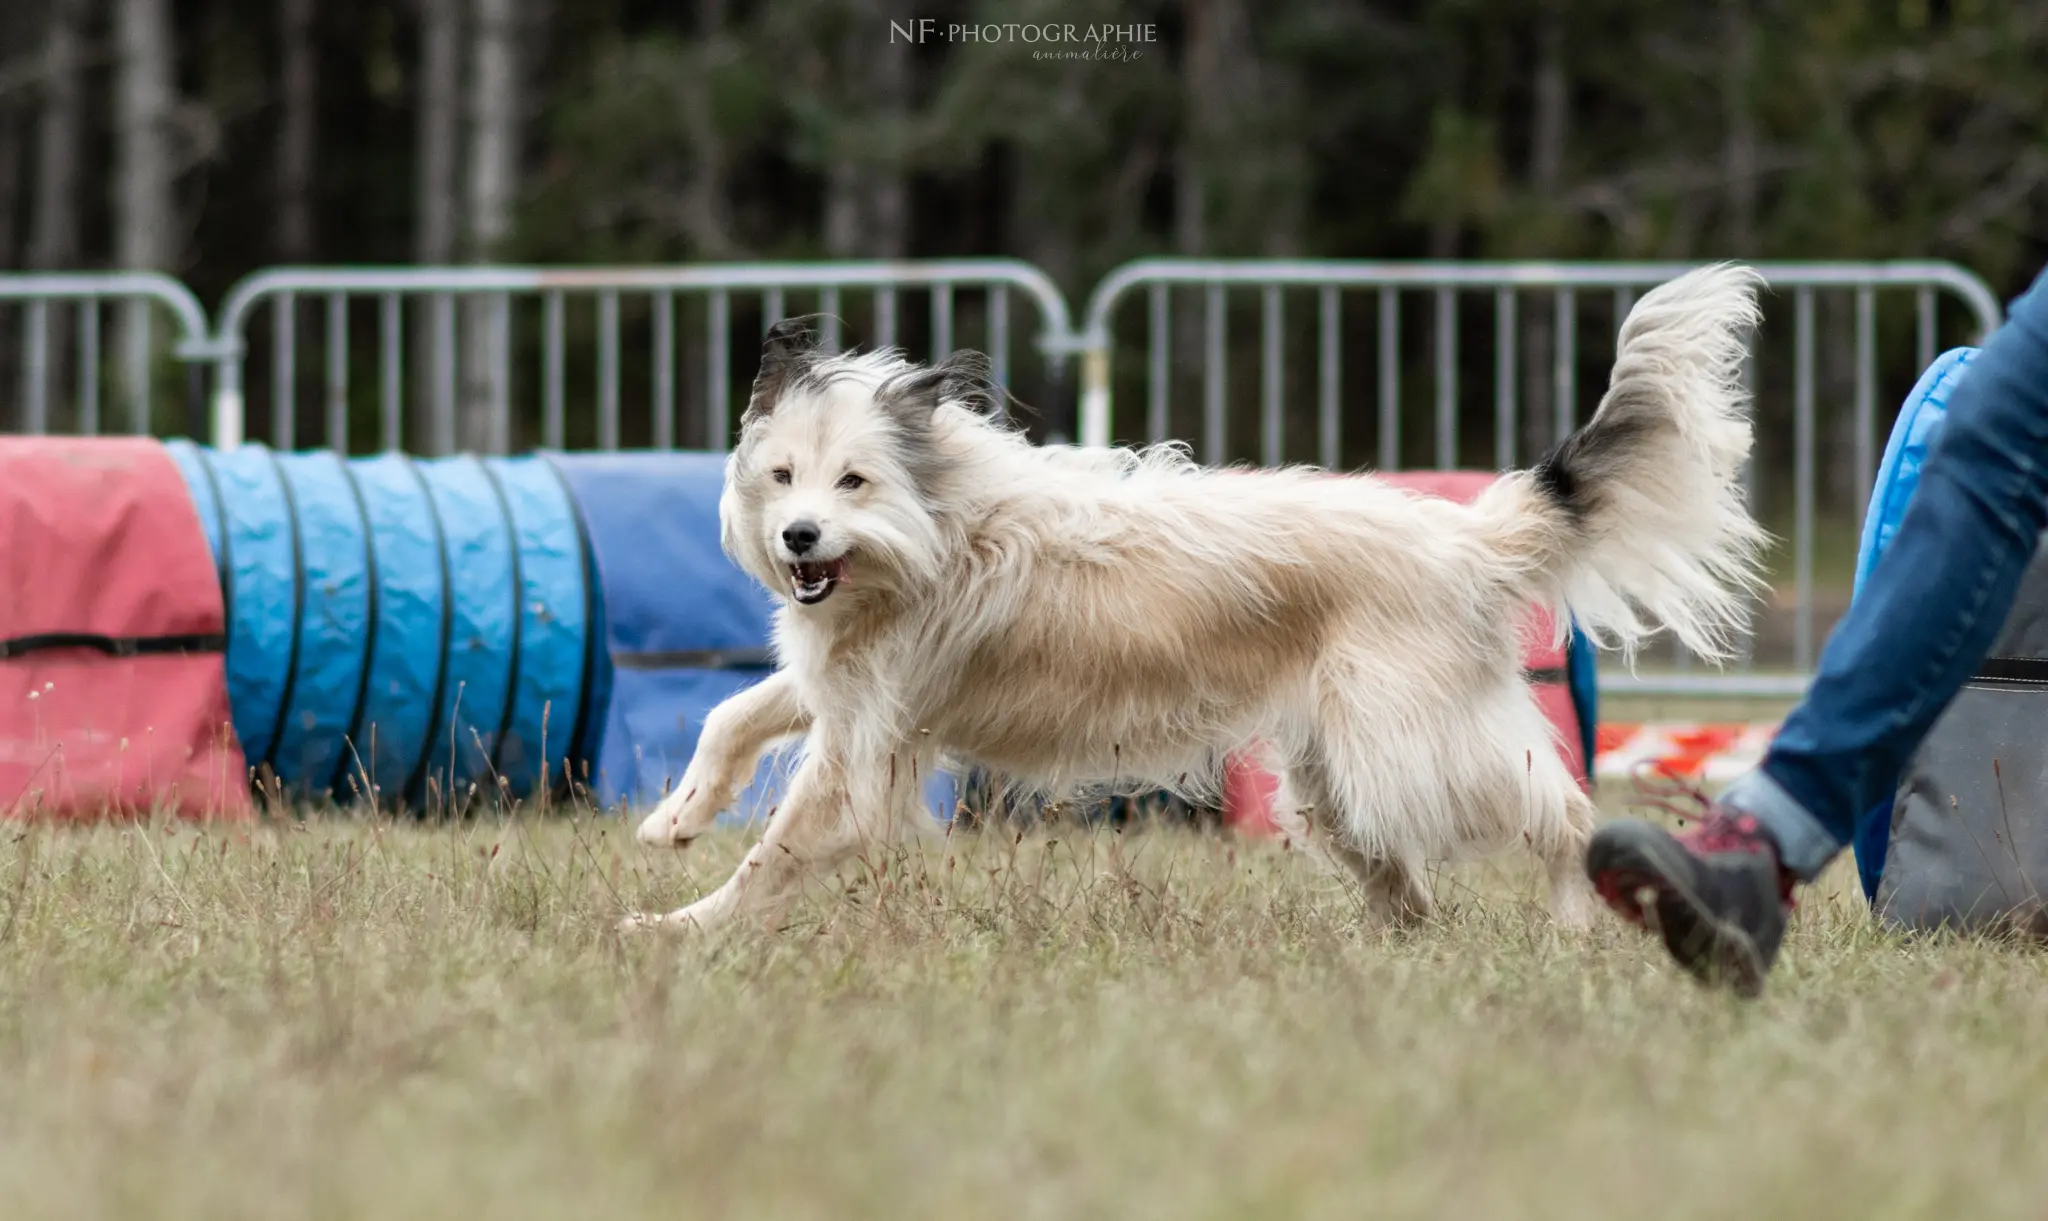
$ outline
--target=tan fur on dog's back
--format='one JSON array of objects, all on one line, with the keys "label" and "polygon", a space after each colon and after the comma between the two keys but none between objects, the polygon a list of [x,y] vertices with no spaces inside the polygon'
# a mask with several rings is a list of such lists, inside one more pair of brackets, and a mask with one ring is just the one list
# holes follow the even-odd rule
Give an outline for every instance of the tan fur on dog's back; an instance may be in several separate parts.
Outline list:
[{"label": "tan fur on dog's back", "polygon": [[[1413,497],[1379,484],[1293,472],[1247,474],[1205,471],[1156,459],[1119,480],[1060,490],[1058,510],[1048,509],[1043,491],[1013,495],[972,532],[970,550],[996,556],[1029,552],[1029,565],[993,562],[973,567],[957,599],[944,596],[916,610],[938,638],[964,621],[987,620],[950,679],[941,717],[965,754],[1049,785],[1115,778],[1151,786],[1204,780],[1202,747],[1233,745],[1283,728],[1274,721],[1298,703],[1327,647],[1342,637],[1398,639],[1422,630],[1455,631],[1482,648],[1403,660],[1445,683],[1468,681],[1494,669],[1498,632],[1482,607],[1447,591],[1487,580],[1488,551],[1470,532],[1460,538],[1457,506]],[[1446,545],[1419,552],[1403,539],[1438,535]],[[1380,528],[1331,528],[1333,516]],[[975,687],[1002,697],[969,699]]]},{"label": "tan fur on dog's back", "polygon": [[1716,266],[1646,293],[1625,325],[1613,383],[1589,425],[1534,469],[1505,476],[1470,506],[1311,470],[1203,470],[1176,447],[1101,452],[1034,446],[975,411],[973,369],[920,370],[888,355],[847,357],[771,345],[721,504],[729,552],[772,590],[787,593],[796,579],[784,530],[801,519],[843,576],[814,607],[787,602],[776,618],[782,670],[714,716],[688,776],[641,828],[644,840],[677,843],[704,829],[773,732],[809,731],[806,760],[758,855],[721,891],[669,919],[698,925],[780,906],[800,865],[826,866],[866,835],[899,834],[919,820],[913,782],[946,754],[1056,795],[1079,786],[1212,792],[1224,756],[1256,742],[1287,771],[1327,847],[1357,872],[1377,908],[1394,919],[1426,914],[1425,862],[1528,846],[1549,866],[1559,916],[1575,922],[1586,914],[1576,855],[1591,824],[1592,805],[1557,756],[1552,730],[1520,676],[1516,623],[1534,601],[1627,648],[1663,624],[1702,652],[1714,652],[1737,623],[1761,534],[1743,511],[1735,479],[1750,439],[1738,377],[1743,334],[1754,321],[1753,274]]}]

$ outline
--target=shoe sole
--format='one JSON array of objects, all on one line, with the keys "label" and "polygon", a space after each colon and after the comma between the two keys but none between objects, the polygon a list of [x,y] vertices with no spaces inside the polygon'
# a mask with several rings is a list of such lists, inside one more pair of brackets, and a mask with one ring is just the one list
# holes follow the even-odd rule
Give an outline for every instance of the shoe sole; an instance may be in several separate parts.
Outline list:
[{"label": "shoe sole", "polygon": [[1684,849],[1669,837],[1647,829],[1632,835],[1617,828],[1595,838],[1587,852],[1587,873],[1598,894],[1621,918],[1659,933],[1672,957],[1703,985],[1724,985],[1747,1000],[1762,993],[1767,969],[1753,939],[1741,927],[1714,914],[1685,881],[1691,862]]}]

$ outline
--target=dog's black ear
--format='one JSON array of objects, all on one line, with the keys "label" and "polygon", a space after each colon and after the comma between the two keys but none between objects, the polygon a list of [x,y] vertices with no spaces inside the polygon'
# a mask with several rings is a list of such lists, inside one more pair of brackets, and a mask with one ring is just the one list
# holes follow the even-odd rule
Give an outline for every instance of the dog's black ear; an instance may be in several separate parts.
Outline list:
[{"label": "dog's black ear", "polygon": [[781,319],[769,327],[764,338],[761,362],[745,414],[746,420],[768,415],[791,382],[811,367],[821,355],[821,348],[813,322],[817,315]]},{"label": "dog's black ear", "polygon": [[884,386],[880,398],[884,405],[901,424],[923,426],[942,403],[954,402],[984,415],[992,414],[1000,402],[1001,391],[994,384],[991,363],[987,356],[977,351],[962,349],[936,364],[900,375]]}]

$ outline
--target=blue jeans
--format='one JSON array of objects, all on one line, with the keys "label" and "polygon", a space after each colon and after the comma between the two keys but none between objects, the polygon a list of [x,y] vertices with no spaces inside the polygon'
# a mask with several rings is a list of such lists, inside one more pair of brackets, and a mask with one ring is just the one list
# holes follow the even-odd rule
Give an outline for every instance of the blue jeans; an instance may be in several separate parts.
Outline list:
[{"label": "blue jeans", "polygon": [[1851,839],[1857,817],[1892,794],[1900,773],[1930,729],[1995,644],[2048,520],[2048,269],[2012,305],[2006,322],[1977,354],[1950,397],[1948,417],[1929,451],[1907,511],[1882,558],[1827,642],[1807,697],[1789,714],[1758,770],[1738,778],[1722,796],[1722,804],[1751,813],[1778,842],[1784,867],[1810,882]]}]

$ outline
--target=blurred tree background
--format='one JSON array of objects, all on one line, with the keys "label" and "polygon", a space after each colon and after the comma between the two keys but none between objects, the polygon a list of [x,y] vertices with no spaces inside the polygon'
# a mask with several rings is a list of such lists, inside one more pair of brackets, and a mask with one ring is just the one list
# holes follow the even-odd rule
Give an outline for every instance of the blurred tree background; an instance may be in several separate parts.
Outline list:
[{"label": "blurred tree background", "polygon": [[[1106,270],[1142,255],[1494,258],[1945,258],[1963,263],[2009,297],[2048,256],[2048,6],[2035,0],[1198,0],[8,0],[0,4],[0,268],[157,268],[181,277],[211,307],[241,275],[278,263],[616,262],[1015,255],[1049,271],[1077,308]],[[1846,298],[1820,302],[1822,508],[1853,525]],[[1100,60],[1040,59],[1026,42],[902,38],[919,20],[1125,26],[1124,55]],[[1346,311],[1345,464],[1373,461],[1370,308]],[[1520,318],[1523,456],[1548,440],[1550,317],[1537,301]],[[1489,332],[1475,312],[1462,356],[1461,456],[1484,463],[1492,447]],[[1759,390],[1762,511],[1782,519],[1791,450],[1783,382]],[[1429,461],[1428,325],[1404,327],[1403,457]],[[1200,407],[1198,310],[1175,307],[1174,430],[1188,436]],[[1314,362],[1304,348],[1287,369],[1289,455],[1314,449]],[[1044,431],[1072,425],[1072,365],[1063,376],[1019,374]],[[376,443],[375,353],[361,344],[348,414],[355,444]],[[1884,404],[1914,376],[1909,318],[1882,318]],[[1256,326],[1240,318],[1229,363],[1232,401],[1258,402]],[[482,362],[464,356],[462,444],[477,444]],[[691,444],[707,427],[700,377],[685,377],[677,437]],[[310,351],[299,359],[301,437],[315,437],[319,371]],[[1142,361],[1119,358],[1119,403],[1144,403]],[[1257,452],[1257,411],[1231,414],[1232,452]],[[532,388],[522,381],[515,445],[534,442]],[[703,364],[702,328],[685,321],[681,365]],[[0,384],[15,385],[12,325],[0,342]],[[248,385],[268,386],[264,352],[253,344]],[[513,337],[528,368],[535,331],[524,319]],[[252,429],[269,418],[275,396],[251,396]],[[1597,344],[1588,347],[1581,385],[1603,375]],[[594,437],[579,401],[570,444]],[[649,426],[628,421],[625,444],[646,444]],[[590,322],[572,318],[578,360]],[[468,318],[466,348],[487,331]]]},{"label": "blurred tree background", "polygon": [[[1010,254],[1038,263],[1076,294],[1116,262],[1151,253],[1368,257],[1944,257],[1965,263],[2007,293],[2048,251],[2048,7],[2036,0],[1383,0],[664,0],[10,0],[0,8],[0,267],[154,266],[180,275],[210,301],[246,271],[277,262],[597,261]],[[892,40],[889,27],[919,18],[1155,26],[1136,60],[1037,61],[1024,44]]]}]

